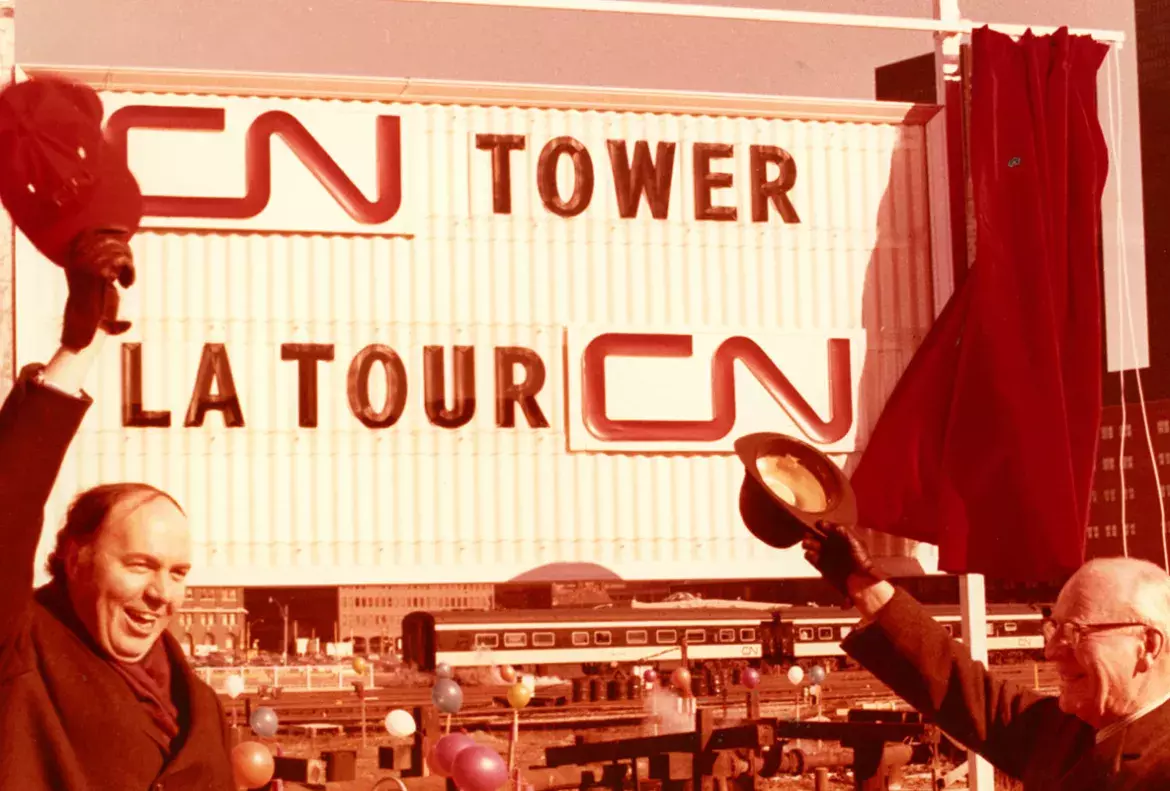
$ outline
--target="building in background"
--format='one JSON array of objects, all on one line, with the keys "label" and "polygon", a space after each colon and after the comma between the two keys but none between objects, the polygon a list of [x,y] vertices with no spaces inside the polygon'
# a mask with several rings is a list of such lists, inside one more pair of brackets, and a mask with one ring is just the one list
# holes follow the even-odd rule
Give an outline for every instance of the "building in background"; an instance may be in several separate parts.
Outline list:
[{"label": "building in background", "polygon": [[1163,507],[1170,508],[1167,498],[1170,494],[1170,399],[1146,403],[1145,413],[1148,418],[1148,435],[1140,404],[1126,405],[1124,421],[1121,406],[1106,407],[1103,414],[1094,487],[1091,494],[1089,523],[1086,536],[1086,553],[1088,557],[1105,557],[1125,554],[1165,565]]},{"label": "building in background", "polygon": [[290,655],[297,654],[297,638],[308,638],[308,642],[302,644],[308,653],[321,653],[323,644],[337,639],[338,627],[337,586],[309,586],[299,587],[249,587],[244,590],[244,602],[249,614],[249,634],[252,647],[265,652],[280,653],[282,643],[287,633],[287,649]]},{"label": "building in background", "polygon": [[209,653],[230,652],[243,648],[247,643],[247,611],[244,607],[243,589],[234,587],[189,587],[184,602],[169,624],[169,629],[189,656],[201,656]]},{"label": "building in background", "polygon": [[[1144,224],[1149,332],[1150,368],[1142,372],[1146,397],[1152,400],[1170,398],[1170,224],[1163,220],[1170,212],[1170,116],[1170,0],[1135,0],[1136,48],[1140,118],[1127,120],[1127,124],[1136,124],[1140,130],[1142,196],[1145,216],[1153,220]],[[1106,403],[1119,403],[1114,393],[1118,390],[1119,375],[1107,376]],[[1126,395],[1132,401],[1136,396],[1136,386],[1132,374],[1126,378]]]},{"label": "building in background", "polygon": [[338,588],[338,608],[341,640],[353,640],[355,653],[380,653],[393,649],[401,635],[402,617],[414,611],[491,610],[495,605],[495,586],[491,584],[451,584],[447,585],[427,585],[343,586]]}]

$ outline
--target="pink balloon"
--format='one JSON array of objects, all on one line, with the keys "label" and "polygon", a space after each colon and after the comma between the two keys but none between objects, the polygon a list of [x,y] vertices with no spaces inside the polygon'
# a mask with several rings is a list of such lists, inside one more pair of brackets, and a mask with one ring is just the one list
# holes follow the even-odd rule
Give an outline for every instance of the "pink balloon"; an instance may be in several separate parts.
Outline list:
[{"label": "pink balloon", "polygon": [[759,671],[753,667],[748,667],[743,672],[741,677],[743,686],[749,689],[755,689],[760,683],[761,679]]},{"label": "pink balloon", "polygon": [[658,679],[658,675],[656,671],[652,668],[645,670],[643,677],[646,684],[651,684],[655,683]]},{"label": "pink balloon", "polygon": [[453,768],[452,777],[460,791],[497,791],[508,782],[507,764],[496,750],[485,746],[477,746],[463,750],[456,759]]},{"label": "pink balloon", "polygon": [[456,758],[464,751],[475,746],[475,742],[464,733],[452,733],[444,736],[437,741],[427,757],[427,763],[433,773],[444,778],[451,777]]}]

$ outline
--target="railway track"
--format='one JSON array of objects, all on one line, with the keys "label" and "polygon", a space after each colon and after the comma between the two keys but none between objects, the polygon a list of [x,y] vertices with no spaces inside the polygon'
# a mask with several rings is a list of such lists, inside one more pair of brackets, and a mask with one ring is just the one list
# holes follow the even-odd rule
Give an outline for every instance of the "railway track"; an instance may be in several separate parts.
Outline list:
[{"label": "railway track", "polygon": [[[669,718],[673,704],[668,697],[648,698],[573,702],[569,683],[542,687],[519,720],[522,730],[548,730],[641,724],[657,712]],[[361,730],[363,705],[353,692],[339,690],[291,692],[273,700],[252,700],[252,706],[268,706],[276,712],[283,730],[294,730],[310,724],[325,724],[350,732]],[[896,705],[900,703],[890,690],[865,671],[841,671],[830,676],[822,686],[821,710],[831,713],[839,709]],[[510,729],[512,718],[504,697],[505,687],[465,687],[464,708],[451,719],[451,727],[485,730]],[[367,691],[364,714],[367,728],[377,733],[386,714],[392,709],[431,705],[429,687],[381,687]],[[759,690],[762,716],[790,717],[797,713],[798,703],[805,715],[811,710],[801,691],[782,678],[767,677]],[[1054,667],[1030,664],[997,666],[993,671],[997,676],[1046,693],[1055,692],[1057,677]],[[726,706],[729,716],[741,716],[746,711],[745,688],[734,687],[721,694],[700,696],[699,705],[718,708]],[[242,727],[246,727],[243,701],[224,700],[226,709]]]}]

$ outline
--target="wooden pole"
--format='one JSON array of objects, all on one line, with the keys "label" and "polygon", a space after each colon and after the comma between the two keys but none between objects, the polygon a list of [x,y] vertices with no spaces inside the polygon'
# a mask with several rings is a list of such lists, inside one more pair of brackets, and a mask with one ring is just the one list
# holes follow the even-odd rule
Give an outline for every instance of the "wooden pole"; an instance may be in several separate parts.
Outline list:
[{"label": "wooden pole", "polygon": [[367,749],[367,730],[366,715],[367,711],[366,700],[363,694],[361,701],[361,721],[362,743],[363,750]]},{"label": "wooden pole", "polygon": [[513,709],[513,713],[511,731],[508,752],[508,764],[509,774],[514,782],[515,788],[519,791],[519,777],[518,768],[516,764],[517,758],[517,745],[519,734],[519,709]]}]

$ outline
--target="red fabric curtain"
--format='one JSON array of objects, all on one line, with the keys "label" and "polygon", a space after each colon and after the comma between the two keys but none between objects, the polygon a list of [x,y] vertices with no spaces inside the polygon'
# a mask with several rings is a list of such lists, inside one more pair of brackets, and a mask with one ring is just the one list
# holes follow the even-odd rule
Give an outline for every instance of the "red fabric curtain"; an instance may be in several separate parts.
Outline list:
[{"label": "red fabric curtain", "polygon": [[976,261],[909,365],[882,414],[853,477],[863,526],[940,545],[940,569],[1017,580],[1054,580],[1081,565],[1101,410],[1101,302],[1099,272],[1100,209],[1108,155],[1097,113],[1096,76],[1109,48],[1088,38],[1069,36],[1065,28],[1050,36],[1025,35],[1019,42],[985,28],[973,32],[970,143],[977,231]]}]

